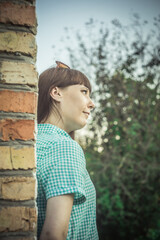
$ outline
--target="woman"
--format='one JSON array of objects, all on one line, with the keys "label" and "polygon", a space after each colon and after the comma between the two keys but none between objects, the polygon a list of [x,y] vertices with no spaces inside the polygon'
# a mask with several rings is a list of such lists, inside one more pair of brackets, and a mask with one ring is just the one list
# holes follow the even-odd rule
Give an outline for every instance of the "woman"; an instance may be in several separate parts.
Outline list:
[{"label": "woman", "polygon": [[38,116],[38,126],[36,147],[37,155],[37,170],[38,192],[37,196],[38,216],[38,239],[43,240],[60,240],[64,239],[81,240],[97,240],[98,236],[96,224],[96,195],[94,186],[86,169],[86,164],[84,154],[79,144],[73,140],[74,131],[85,126],[90,112],[95,106],[90,98],[91,86],[86,76],[80,72],[69,68],[68,66],[60,62],[57,62],[57,68],[49,68],[40,75],[39,80]]}]

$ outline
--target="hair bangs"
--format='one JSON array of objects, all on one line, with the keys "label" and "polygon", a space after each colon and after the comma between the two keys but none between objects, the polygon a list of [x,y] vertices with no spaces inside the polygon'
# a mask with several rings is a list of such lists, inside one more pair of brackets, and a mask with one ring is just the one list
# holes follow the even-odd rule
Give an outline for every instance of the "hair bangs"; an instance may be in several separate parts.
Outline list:
[{"label": "hair bangs", "polygon": [[78,84],[83,85],[89,89],[90,93],[91,93],[92,90],[91,85],[89,80],[84,74],[79,71],[75,70],[71,70],[73,71],[73,75],[71,79],[71,84],[76,85],[74,84]]}]

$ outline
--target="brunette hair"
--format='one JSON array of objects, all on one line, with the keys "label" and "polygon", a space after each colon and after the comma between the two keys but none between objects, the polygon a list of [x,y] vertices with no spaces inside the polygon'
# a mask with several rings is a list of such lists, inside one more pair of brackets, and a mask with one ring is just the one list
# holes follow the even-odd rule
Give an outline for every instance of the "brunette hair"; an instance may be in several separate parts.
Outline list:
[{"label": "brunette hair", "polygon": [[56,106],[56,103],[50,95],[51,91],[54,87],[59,87],[63,88],[72,85],[81,84],[87,87],[90,91],[91,93],[91,85],[88,79],[84,74],[77,70],[66,68],[55,68],[53,67],[46,70],[42,73],[40,74],[39,78],[38,89],[39,87],[38,106],[38,110],[37,117],[38,123],[42,123],[46,121],[50,114],[51,110],[56,110],[59,114],[58,110]]}]

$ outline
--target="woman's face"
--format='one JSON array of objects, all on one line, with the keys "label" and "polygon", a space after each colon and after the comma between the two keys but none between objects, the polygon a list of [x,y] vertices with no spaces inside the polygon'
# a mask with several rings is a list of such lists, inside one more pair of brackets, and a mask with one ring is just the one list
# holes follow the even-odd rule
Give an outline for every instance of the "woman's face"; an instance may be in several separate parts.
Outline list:
[{"label": "woman's face", "polygon": [[88,88],[83,85],[72,85],[61,89],[61,95],[62,97],[60,103],[60,110],[64,125],[64,129],[68,132],[74,131],[81,128],[85,126],[91,110],[92,109],[94,108],[94,104],[90,98],[90,93]]}]

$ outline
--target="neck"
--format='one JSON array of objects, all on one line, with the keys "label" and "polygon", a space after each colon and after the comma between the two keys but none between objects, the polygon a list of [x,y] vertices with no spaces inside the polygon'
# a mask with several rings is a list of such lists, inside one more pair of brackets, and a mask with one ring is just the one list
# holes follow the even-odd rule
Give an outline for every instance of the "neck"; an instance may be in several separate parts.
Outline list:
[{"label": "neck", "polygon": [[72,132],[72,130],[68,129],[65,125],[63,120],[61,116],[54,114],[55,115],[50,115],[46,121],[44,123],[48,124],[46,123],[54,125],[60,128],[68,133]]},{"label": "neck", "polygon": [[48,119],[43,123],[47,124],[51,124],[62,129],[68,133],[74,141],[75,138],[75,131],[67,131],[64,127],[64,125],[61,119],[58,121],[53,121],[49,119]]},{"label": "neck", "polygon": [[63,125],[62,121],[53,121],[49,119],[48,119],[43,123],[47,124],[51,124],[64,130],[65,131],[66,131],[64,127],[64,123]]}]

